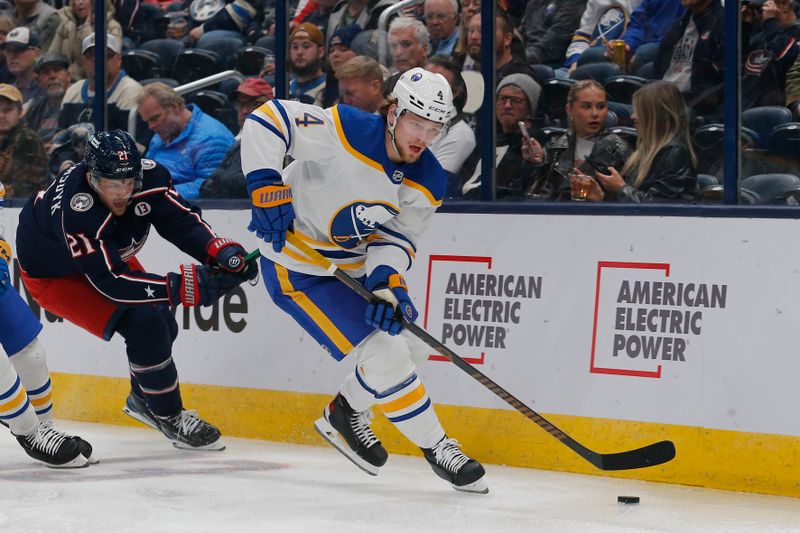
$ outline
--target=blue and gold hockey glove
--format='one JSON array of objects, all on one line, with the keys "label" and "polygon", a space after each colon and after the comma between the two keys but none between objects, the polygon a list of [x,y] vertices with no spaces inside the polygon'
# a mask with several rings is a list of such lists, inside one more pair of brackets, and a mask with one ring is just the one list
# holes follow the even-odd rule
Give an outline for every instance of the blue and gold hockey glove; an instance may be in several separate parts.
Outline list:
[{"label": "blue and gold hockey glove", "polygon": [[10,277],[9,264],[11,260],[11,247],[6,241],[0,238],[0,294],[2,294],[11,287],[11,281]]},{"label": "blue and gold hockey glove", "polygon": [[252,203],[251,212],[252,218],[248,229],[266,242],[271,242],[275,252],[280,252],[285,245],[286,232],[290,227],[295,217],[295,213],[292,204],[292,197],[291,188],[283,183],[278,179],[253,181],[248,183],[248,190]]},{"label": "blue and gold hockey glove", "polygon": [[231,272],[241,272],[245,267],[245,257],[247,253],[245,249],[239,243],[228,238],[220,238],[218,237],[211,240],[207,246],[206,251],[208,255],[208,263],[219,267],[224,270]]},{"label": "blue and gold hockey glove", "polygon": [[368,276],[365,285],[375,296],[368,304],[365,314],[365,320],[367,324],[393,335],[399,334],[403,328],[402,318],[409,322],[414,322],[419,315],[409,296],[403,277],[390,267],[383,265],[378,267]]}]

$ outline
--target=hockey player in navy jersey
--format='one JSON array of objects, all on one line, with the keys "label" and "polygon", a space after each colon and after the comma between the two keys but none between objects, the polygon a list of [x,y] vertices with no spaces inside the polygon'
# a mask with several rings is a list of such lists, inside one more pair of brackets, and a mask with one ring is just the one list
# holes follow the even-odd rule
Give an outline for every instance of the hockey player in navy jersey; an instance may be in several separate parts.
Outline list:
[{"label": "hockey player in navy jersey", "polygon": [[[403,328],[399,309],[410,322],[418,317],[401,274],[412,266],[418,240],[442,200],[446,187],[446,174],[427,147],[444,131],[453,113],[451,88],[444,77],[416,67],[401,75],[387,105],[379,117],[342,104],[326,109],[291,101],[271,100],[248,116],[242,133],[242,164],[252,202],[252,220],[248,229],[271,245],[262,249],[262,274],[270,296],[337,360],[348,359],[356,366],[315,425],[320,434],[359,467],[375,476],[389,456],[370,426],[371,407],[378,406],[395,426],[422,450],[435,473],[462,491],[488,493],[482,465],[462,452],[456,441],[445,434],[415,367],[426,359],[430,349]],[[290,225],[295,235],[362,282],[376,297],[368,303],[284,240]],[[282,163],[287,153],[295,160],[283,170]]]},{"label": "hockey player in navy jersey", "polygon": [[[178,333],[178,325],[168,306],[209,305],[247,279],[253,279],[257,273],[255,265],[245,265],[243,247],[229,239],[217,237],[198,211],[178,195],[165,168],[151,160],[141,159],[132,138],[125,131],[100,132],[89,139],[84,160],[63,172],[49,187],[31,198],[21,212],[17,235],[18,254],[22,278],[28,291],[42,307],[107,341],[117,332],[125,339],[132,389],[123,410],[132,417],[162,432],[177,448],[224,450],[218,429],[182,406],[176,366],[171,357],[172,345]],[[203,264],[182,265],[179,273],[169,273],[165,276],[145,272],[135,256],[144,244],[152,225],[167,240]]]},{"label": "hockey player in navy jersey", "polygon": [[44,350],[38,338],[42,325],[11,284],[8,263],[11,259],[11,247],[0,235],[0,341],[6,354],[0,355],[0,422],[8,428],[28,455],[52,468],[75,468],[88,466],[90,462],[94,463],[91,445],[79,437],[68,435],[53,426],[53,402],[50,378]]}]

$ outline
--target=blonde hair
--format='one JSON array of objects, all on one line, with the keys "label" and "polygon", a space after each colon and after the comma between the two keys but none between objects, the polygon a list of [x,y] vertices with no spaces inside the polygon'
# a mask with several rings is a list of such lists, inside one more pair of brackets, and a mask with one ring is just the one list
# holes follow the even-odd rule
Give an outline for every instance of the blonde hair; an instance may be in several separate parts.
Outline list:
[{"label": "blonde hair", "polygon": [[146,98],[151,97],[163,108],[169,107],[173,104],[177,104],[181,108],[185,107],[185,102],[184,98],[168,85],[162,82],[154,82],[144,86],[137,98],[137,105],[141,105]]},{"label": "blonde hair", "polygon": [[690,153],[692,161],[696,165],[696,157],[692,147],[689,131],[689,116],[684,100],[676,85],[670,82],[660,81],[643,86],[633,94],[633,107],[638,119],[638,139],[636,149],[623,167],[622,174],[625,175],[636,168],[634,188],[638,188],[649,172],[654,158],[658,151],[677,137],[685,143]]},{"label": "blonde hair", "polygon": [[365,56],[355,56],[340,66],[335,75],[337,79],[348,78],[354,78],[368,82],[377,80],[382,83],[384,79],[380,64],[373,59]]}]

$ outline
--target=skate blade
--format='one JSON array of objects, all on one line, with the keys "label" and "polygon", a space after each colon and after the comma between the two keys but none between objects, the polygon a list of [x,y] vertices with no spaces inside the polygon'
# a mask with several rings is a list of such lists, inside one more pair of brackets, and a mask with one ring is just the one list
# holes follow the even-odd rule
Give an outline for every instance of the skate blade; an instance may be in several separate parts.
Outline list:
[{"label": "skate blade", "polygon": [[52,464],[43,461],[39,461],[49,468],[56,469],[67,469],[84,468],[89,466],[89,462],[83,455],[79,454],[79,455],[70,461],[66,463],[58,465]]},{"label": "skate blade", "polygon": [[153,423],[150,419],[138,413],[131,410],[125,405],[122,409],[124,413],[136,420],[150,427],[159,431],[160,433],[160,428]]},{"label": "skate blade", "polygon": [[92,454],[87,457],[85,456],[83,457],[87,460],[88,464],[93,465],[100,463],[99,459],[94,456],[94,454]]},{"label": "skate blade", "polygon": [[469,484],[460,486],[452,485],[456,490],[470,493],[487,494],[489,491],[488,485],[485,480],[482,478],[474,482]]},{"label": "skate blade", "polygon": [[221,451],[225,450],[226,446],[221,439],[209,444],[201,446],[192,446],[185,443],[180,442],[170,439],[172,443],[175,448],[183,450],[202,451]]},{"label": "skate blade", "polygon": [[359,456],[341,439],[339,434],[326,419],[323,417],[315,421],[314,426],[318,433],[329,443],[356,466],[368,474],[373,476],[377,476],[379,471],[379,467],[374,466],[363,459]]}]

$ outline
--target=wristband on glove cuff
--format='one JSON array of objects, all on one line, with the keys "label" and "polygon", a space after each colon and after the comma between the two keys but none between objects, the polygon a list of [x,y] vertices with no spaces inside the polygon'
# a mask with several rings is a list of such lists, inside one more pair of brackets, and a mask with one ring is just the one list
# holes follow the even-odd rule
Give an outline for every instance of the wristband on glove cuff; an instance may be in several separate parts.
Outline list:
[{"label": "wristband on glove cuff", "polygon": [[266,185],[253,190],[251,194],[251,198],[252,204],[256,207],[267,208],[274,207],[292,202],[292,197],[291,188],[287,185],[279,184],[281,185]]},{"label": "wristband on glove cuff", "polygon": [[196,265],[192,264],[182,264],[180,267],[181,279],[180,296],[182,304],[186,307],[192,307],[198,305],[201,300],[197,278]]}]

